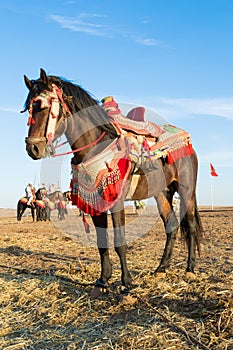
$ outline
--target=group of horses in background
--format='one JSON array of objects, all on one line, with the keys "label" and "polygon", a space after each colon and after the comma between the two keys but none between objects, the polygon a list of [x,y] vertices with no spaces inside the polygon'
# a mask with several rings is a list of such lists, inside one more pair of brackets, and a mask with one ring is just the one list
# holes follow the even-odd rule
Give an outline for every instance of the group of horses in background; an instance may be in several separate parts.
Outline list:
[{"label": "group of horses in background", "polygon": [[58,190],[48,194],[46,189],[43,187],[38,189],[35,193],[35,197],[33,201],[28,206],[28,198],[24,197],[20,198],[17,205],[17,221],[21,221],[23,214],[28,207],[31,211],[32,220],[35,222],[38,221],[46,221],[51,219],[51,213],[54,209],[58,211],[58,219],[63,220],[65,219],[65,214],[68,214],[67,210],[67,206],[70,200],[70,191],[62,192]]}]

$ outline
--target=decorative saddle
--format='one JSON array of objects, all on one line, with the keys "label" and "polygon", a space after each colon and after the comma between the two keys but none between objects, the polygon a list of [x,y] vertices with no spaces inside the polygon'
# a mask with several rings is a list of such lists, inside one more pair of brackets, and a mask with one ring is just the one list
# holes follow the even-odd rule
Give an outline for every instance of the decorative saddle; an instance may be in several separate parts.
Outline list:
[{"label": "decorative saddle", "polygon": [[131,161],[139,165],[146,161],[160,158],[164,158],[168,164],[172,164],[177,160],[185,156],[193,154],[193,150],[190,136],[187,132],[170,124],[166,125],[158,125],[150,121],[145,121],[144,115],[145,111],[145,107],[136,107],[129,112],[126,117],[122,115],[117,103],[116,103],[111,95],[101,100],[103,104],[102,106],[109,116],[118,131],[127,141],[129,149],[129,157]]},{"label": "decorative saddle", "polygon": [[114,101],[113,97],[109,96],[102,100],[102,106],[109,116],[116,128],[126,130],[134,133],[138,135],[143,135],[147,136],[158,137],[162,132],[159,126],[154,123],[150,121],[145,121],[144,119],[145,107],[137,107],[133,109],[128,113],[128,118],[122,115],[117,103]]}]

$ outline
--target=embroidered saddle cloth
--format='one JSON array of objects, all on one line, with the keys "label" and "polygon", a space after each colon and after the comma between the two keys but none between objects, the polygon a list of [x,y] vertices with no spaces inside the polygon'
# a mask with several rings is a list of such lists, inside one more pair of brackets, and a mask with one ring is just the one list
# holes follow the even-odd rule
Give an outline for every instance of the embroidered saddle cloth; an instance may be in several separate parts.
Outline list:
[{"label": "embroidered saddle cloth", "polygon": [[[34,203],[38,206],[42,208],[46,207],[45,206],[44,202],[41,200],[37,200],[37,199],[32,202]],[[28,203],[29,198],[27,197],[21,197],[20,200],[21,203],[26,204]]]},{"label": "embroidered saddle cloth", "polygon": [[21,197],[20,200],[20,202],[26,204],[28,202],[29,198],[27,197]]},{"label": "embroidered saddle cloth", "polygon": [[43,209],[45,208],[45,202],[42,200],[35,200],[36,205]]},{"label": "embroidered saddle cloth", "polygon": [[47,198],[46,198],[45,202],[46,200],[46,205],[50,210],[54,210],[57,209],[57,203],[56,203],[52,201]]},{"label": "embroidered saddle cloth", "polygon": [[116,204],[123,194],[131,168],[131,162],[127,154],[127,149],[124,138],[120,136],[119,138],[115,139],[101,152],[95,156],[77,165],[71,163],[73,174],[73,178],[71,181],[71,194],[72,204],[80,208],[83,212],[92,216],[97,215],[110,209]]}]

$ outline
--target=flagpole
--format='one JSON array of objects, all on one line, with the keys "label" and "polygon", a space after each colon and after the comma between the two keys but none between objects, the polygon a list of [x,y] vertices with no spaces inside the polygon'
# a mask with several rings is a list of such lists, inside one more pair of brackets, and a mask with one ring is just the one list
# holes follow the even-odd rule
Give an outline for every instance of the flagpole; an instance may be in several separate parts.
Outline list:
[{"label": "flagpole", "polygon": [[211,162],[210,164],[210,179],[211,195],[211,200],[212,212],[213,210],[213,191],[212,180],[212,176],[216,177],[218,176],[217,172],[216,172],[214,167],[213,166]]},{"label": "flagpole", "polygon": [[212,177],[210,173],[210,184],[211,198],[211,206],[213,212],[213,192]]}]

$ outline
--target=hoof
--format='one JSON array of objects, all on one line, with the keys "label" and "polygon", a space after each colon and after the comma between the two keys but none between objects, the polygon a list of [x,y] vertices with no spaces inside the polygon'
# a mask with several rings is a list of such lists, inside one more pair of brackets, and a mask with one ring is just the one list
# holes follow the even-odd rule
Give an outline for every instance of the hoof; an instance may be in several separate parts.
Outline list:
[{"label": "hoof", "polygon": [[156,278],[159,279],[165,279],[166,277],[166,273],[164,272],[156,272],[155,275]]},{"label": "hoof", "polygon": [[185,277],[190,281],[197,279],[196,278],[196,274],[192,272],[188,271],[190,272],[186,272]]},{"label": "hoof", "polygon": [[132,305],[136,303],[137,302],[137,298],[133,296],[130,294],[122,294],[120,297],[120,304],[125,305]]},{"label": "hoof", "polygon": [[97,299],[102,296],[106,294],[107,292],[107,288],[103,287],[97,287],[95,286],[93,290],[90,293],[90,298],[93,299]]}]

